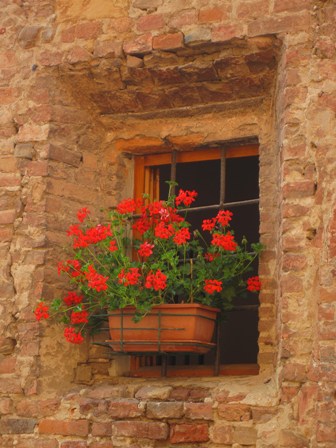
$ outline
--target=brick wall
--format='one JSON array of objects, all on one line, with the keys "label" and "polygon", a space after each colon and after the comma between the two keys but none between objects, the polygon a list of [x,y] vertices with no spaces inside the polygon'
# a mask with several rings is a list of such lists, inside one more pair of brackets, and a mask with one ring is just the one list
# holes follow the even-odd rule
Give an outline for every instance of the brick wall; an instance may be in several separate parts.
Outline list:
[{"label": "brick wall", "polygon": [[[329,448],[335,447],[335,236],[336,232],[335,197],[335,27],[336,9],[333,1],[281,0],[112,0],[58,0],[8,0],[0,12],[0,447],[79,448],[194,446],[306,447]],[[79,206],[88,205],[98,213],[132,191],[132,160],[123,155],[170,149],[175,145],[185,148],[258,135],[260,142],[261,239],[267,248],[260,263],[264,288],[260,298],[259,376],[243,377],[143,380],[112,376],[119,361],[104,358],[105,354],[86,343],[81,349],[65,346],[58,325],[47,329],[35,322],[31,311],[38,299],[55,297],[66,287],[55,271],[55,262],[64,251],[64,232]]]}]

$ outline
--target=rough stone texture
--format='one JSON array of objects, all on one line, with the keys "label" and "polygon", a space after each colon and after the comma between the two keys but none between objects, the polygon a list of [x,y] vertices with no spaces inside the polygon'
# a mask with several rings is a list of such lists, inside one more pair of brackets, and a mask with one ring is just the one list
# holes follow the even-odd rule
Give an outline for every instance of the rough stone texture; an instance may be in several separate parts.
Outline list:
[{"label": "rough stone texture", "polygon": [[[336,226],[335,97],[336,91],[335,4],[333,0],[97,0],[35,0],[29,1],[7,0],[0,9],[0,418],[0,447],[37,448],[74,447],[109,448],[113,446],[148,447],[190,446],[334,448],[335,444],[335,306]],[[64,234],[79,207],[87,206],[98,214],[101,207],[113,207],[120,198],[132,195],[132,163],[120,153],[139,154],[168,151],[177,146],[182,150],[205,147],[257,135],[260,143],[260,237],[266,248],[259,265],[264,289],[260,295],[259,332],[259,375],[240,377],[161,379],[112,378],[107,354],[87,346],[76,348],[64,344],[59,326],[48,328],[35,324],[32,309],[42,296],[47,300],[63,294],[66,286],[53,267],[64,255]]]}]

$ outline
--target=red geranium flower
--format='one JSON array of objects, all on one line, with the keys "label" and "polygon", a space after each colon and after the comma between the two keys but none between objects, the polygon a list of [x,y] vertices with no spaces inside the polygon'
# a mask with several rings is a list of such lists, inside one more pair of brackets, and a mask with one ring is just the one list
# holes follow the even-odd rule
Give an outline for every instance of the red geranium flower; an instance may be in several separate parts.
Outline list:
[{"label": "red geranium flower", "polygon": [[177,230],[175,235],[173,239],[173,240],[177,245],[181,245],[186,243],[189,239],[190,241],[190,233],[188,228],[183,228],[179,230]]},{"label": "red geranium flower", "polygon": [[215,218],[220,225],[224,227],[228,225],[232,218],[233,214],[231,211],[225,210],[220,210]]},{"label": "red geranium flower", "polygon": [[167,276],[164,274],[159,270],[158,269],[155,273],[151,272],[147,275],[145,283],[145,287],[149,289],[153,288],[156,291],[163,290],[166,288],[167,284],[166,285]]},{"label": "red geranium flower", "polygon": [[116,240],[111,240],[109,246],[109,248],[108,248],[110,252],[114,252],[118,250],[118,246]]},{"label": "red geranium flower", "polygon": [[247,290],[250,291],[260,291],[261,287],[261,283],[259,277],[260,276],[253,276],[255,277],[250,277],[247,281]]},{"label": "red geranium flower", "polygon": [[213,294],[216,292],[220,292],[222,289],[222,282],[217,280],[209,279],[207,280],[205,280],[204,291],[209,294]]},{"label": "red geranium flower", "polygon": [[198,194],[197,192],[193,190],[194,191],[185,190],[185,191],[181,189],[180,188],[179,193],[176,197],[175,200],[176,205],[178,206],[183,203],[184,206],[189,207],[195,200]]},{"label": "red geranium flower", "polygon": [[88,319],[89,313],[85,310],[81,310],[83,311],[72,311],[70,319],[71,323],[71,324],[75,324],[88,323]]},{"label": "red geranium flower", "polygon": [[64,335],[66,340],[71,343],[76,344],[81,344],[84,340],[84,339],[81,333],[79,332],[76,333],[75,329],[71,327],[66,327],[64,330]]},{"label": "red geranium flower", "polygon": [[220,247],[228,251],[235,251],[237,247],[237,243],[234,240],[233,234],[232,236],[230,232],[226,233],[225,235],[217,233],[213,234],[213,238],[211,242],[212,245]]},{"label": "red geranium flower", "polygon": [[174,233],[174,229],[172,225],[170,224],[167,225],[163,222],[161,222],[155,227],[154,232],[155,236],[162,239],[167,239],[173,235]]},{"label": "red geranium flower", "polygon": [[89,265],[88,270],[89,271],[85,272],[85,276],[88,281],[88,287],[97,290],[95,291],[100,291],[107,290],[108,286],[106,283],[109,278],[108,276],[104,277],[104,276],[96,272],[96,271],[92,265]]},{"label": "red geranium flower", "polygon": [[78,293],[72,292],[68,292],[68,293],[63,299],[64,303],[69,307],[76,305],[82,302],[83,300],[83,296],[76,294]]},{"label": "red geranium flower", "polygon": [[82,223],[88,215],[90,212],[88,208],[85,207],[78,210],[77,215],[78,220]]},{"label": "red geranium flower", "polygon": [[46,319],[50,317],[49,312],[49,308],[42,300],[38,305],[34,311],[35,316],[38,321],[42,319]]},{"label": "red geranium flower", "polygon": [[119,283],[125,285],[123,286],[137,285],[140,277],[141,277],[141,275],[139,271],[139,268],[129,268],[127,272],[125,269],[122,269],[120,273],[118,275],[118,281]]},{"label": "red geranium flower", "polygon": [[202,226],[202,230],[205,231],[210,231],[214,228],[216,223],[216,219],[214,218],[210,219],[207,219],[203,220]]},{"label": "red geranium flower", "polygon": [[149,242],[145,241],[145,242],[141,244],[138,250],[138,253],[140,257],[148,258],[153,252],[154,244],[150,244]]}]

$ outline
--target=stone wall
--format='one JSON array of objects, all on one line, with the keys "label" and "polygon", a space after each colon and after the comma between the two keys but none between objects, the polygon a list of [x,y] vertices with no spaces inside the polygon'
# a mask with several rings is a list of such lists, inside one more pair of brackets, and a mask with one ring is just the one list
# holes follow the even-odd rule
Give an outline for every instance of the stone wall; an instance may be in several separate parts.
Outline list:
[{"label": "stone wall", "polygon": [[[8,0],[0,12],[0,447],[79,448],[198,446],[207,447],[306,447],[329,448],[336,447],[335,384],[335,272],[336,248],[335,179],[335,93],[336,89],[335,34],[336,4],[331,0],[71,0]],[[260,145],[261,240],[267,246],[259,266],[264,288],[260,297],[259,376],[163,379],[138,379],[116,376],[121,361],[108,359],[105,352],[87,343],[79,349],[64,344],[59,325],[48,328],[35,322],[32,311],[38,299],[56,297],[66,286],[54,268],[57,260],[66,253],[64,233],[80,206],[88,206],[98,214],[101,207],[111,207],[121,198],[132,193],[133,163],[130,155],[178,149],[205,148],[232,140],[258,137]]]}]

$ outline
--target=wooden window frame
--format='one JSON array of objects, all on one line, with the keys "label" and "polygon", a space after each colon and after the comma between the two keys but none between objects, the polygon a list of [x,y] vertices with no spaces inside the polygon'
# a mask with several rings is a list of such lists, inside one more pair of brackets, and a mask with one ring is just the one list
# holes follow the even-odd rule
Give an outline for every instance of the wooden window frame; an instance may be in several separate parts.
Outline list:
[{"label": "wooden window frame", "polygon": [[[134,157],[134,198],[140,198],[144,192],[149,193],[152,197],[157,198],[158,194],[158,185],[157,180],[152,178],[151,168],[155,166],[166,165],[173,163],[178,163],[197,162],[223,159],[223,151],[225,155],[225,159],[254,156],[259,155],[259,145],[255,144],[242,145],[244,146],[217,148],[212,148],[189,151],[178,151],[152,154],[148,154]],[[205,377],[214,375],[214,370],[212,366],[194,366],[169,366],[165,373],[167,377]],[[144,367],[140,365],[140,357],[132,355],[130,361],[130,376],[135,377],[162,377],[162,368],[159,366],[151,365],[151,360],[152,356],[148,356],[148,365]],[[219,366],[217,374],[221,376],[230,375],[256,375],[260,372],[258,364],[226,364]],[[220,205],[226,205],[222,201]]]}]

